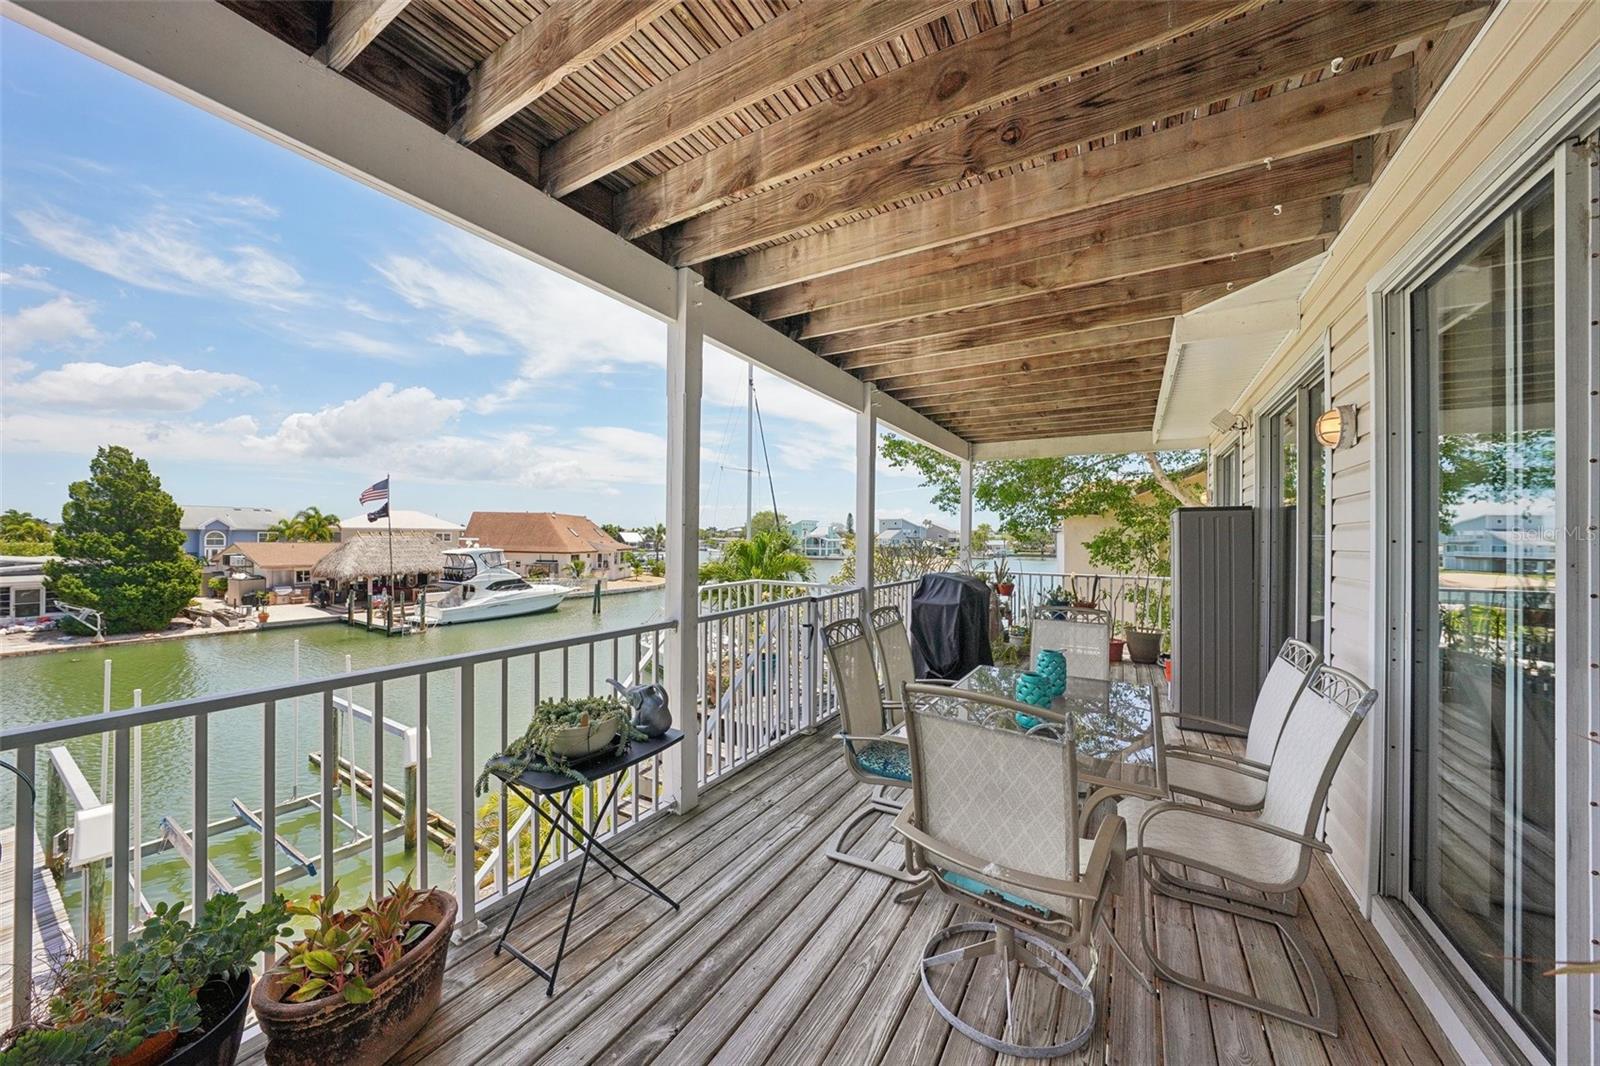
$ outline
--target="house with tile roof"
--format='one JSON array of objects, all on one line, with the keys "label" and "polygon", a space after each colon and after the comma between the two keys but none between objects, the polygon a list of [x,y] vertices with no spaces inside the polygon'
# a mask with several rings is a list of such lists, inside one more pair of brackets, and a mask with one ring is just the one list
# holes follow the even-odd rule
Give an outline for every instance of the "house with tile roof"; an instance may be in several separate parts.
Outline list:
[{"label": "house with tile roof", "polygon": [[268,530],[281,521],[287,520],[290,516],[272,508],[217,505],[182,505],[181,528],[185,535],[185,551],[205,564],[213,562],[222,550],[237,543],[253,543],[264,539]]},{"label": "house with tile roof", "polygon": [[631,570],[623,560],[629,546],[613,538],[586,516],[546,512],[488,512],[474,511],[467,525],[464,538],[485,547],[503,550],[509,567],[522,573],[542,571],[549,576],[574,577],[574,563],[580,567],[581,576],[611,579],[631,576]]},{"label": "house with tile roof", "polygon": [[222,597],[230,604],[239,605],[251,593],[266,591],[274,602],[296,602],[306,599],[313,584],[312,568],[339,545],[335,542],[263,541],[235,543],[218,556],[225,567],[224,575],[228,583]]}]

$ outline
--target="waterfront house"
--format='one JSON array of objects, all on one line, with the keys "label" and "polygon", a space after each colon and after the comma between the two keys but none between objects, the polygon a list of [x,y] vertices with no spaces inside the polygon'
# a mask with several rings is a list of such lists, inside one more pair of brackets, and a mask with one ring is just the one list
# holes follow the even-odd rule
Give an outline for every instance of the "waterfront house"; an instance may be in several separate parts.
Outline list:
[{"label": "waterfront house", "polygon": [[237,542],[219,556],[225,565],[224,575],[227,585],[222,598],[231,605],[240,606],[248,596],[265,591],[271,603],[305,602],[311,593],[313,567],[338,546],[332,542],[279,541]]},{"label": "waterfront house", "polygon": [[919,523],[905,519],[879,519],[877,540],[880,547],[899,547],[909,544],[919,543],[926,539],[927,533],[924,527]]},{"label": "waterfront house", "polygon": [[460,544],[465,528],[460,524],[435,515],[415,510],[392,509],[388,518],[369,523],[365,513],[358,513],[340,520],[339,535],[341,540],[360,535],[385,534],[392,528],[394,533],[413,533],[426,535],[446,547],[454,547]]},{"label": "waterfront house", "polygon": [[[547,949],[563,934],[562,875],[524,879],[502,813],[484,865],[415,853],[421,881],[451,886],[459,907],[445,1006],[402,1054],[410,1061],[957,1061],[976,1048],[937,1017],[917,977],[931,937],[971,917],[940,895],[899,907],[883,882],[822,854],[868,794],[830,740],[837,708],[809,617],[861,618],[905,590],[874,582],[879,427],[926,442],[959,468],[962,545],[969,548],[975,462],[1204,449],[1214,503],[1251,508],[1258,534],[1239,584],[1263,662],[1294,638],[1371,687],[1342,762],[1306,776],[1296,763],[1337,718],[1297,716],[1266,744],[1268,800],[1315,797],[1290,846],[1232,829],[1216,860],[1289,854],[1305,878],[1278,900],[1294,917],[1264,926],[1244,894],[1219,910],[1208,878],[1152,902],[1148,864],[1113,860],[1126,892],[1100,913],[1129,956],[1101,940],[1095,1004],[1106,1016],[1084,1058],[1116,1062],[1600,1063],[1600,983],[1551,963],[1594,959],[1600,933],[1596,656],[1600,640],[1600,487],[1594,480],[1600,323],[1600,3],[1564,0],[1277,3],[690,3],[531,6],[456,2],[347,4],[87,3],[11,0],[5,15],[627,303],[664,326],[668,587],[658,623],[549,642],[46,725],[6,726],[0,749],[42,767],[48,746],[111,735],[125,767],[131,726],[274,713],[312,689],[327,750],[336,745],[340,689],[429,693],[428,720],[483,739],[507,720],[503,685],[560,694],[612,657],[649,650],[686,738],[630,784],[613,845],[682,902],[677,912],[619,888],[587,902],[558,985],[532,981],[487,936]],[[856,587],[706,615],[697,578],[704,347],[721,346],[854,413]],[[1444,569],[1441,539],[1483,501],[1517,517],[1508,548],[1559,529],[1549,590],[1500,574]],[[25,1003],[33,928],[34,801],[17,787],[11,982]],[[948,817],[1060,860],[1063,833],[1031,822],[1044,808],[986,795]],[[1008,1017],[1014,986],[992,960],[968,956],[938,980],[974,1026]],[[458,827],[475,820],[482,741],[423,765]],[[731,686],[714,664],[744,620],[799,651]],[[1013,1039],[1068,1029],[1075,997],[1052,985],[1018,997]],[[110,878],[112,935],[125,938],[138,898],[125,876],[144,856],[117,846]],[[336,880],[335,778],[319,789],[324,887]],[[1274,997],[1269,1009],[1202,996],[1175,971]],[[1145,985],[1140,931],[1188,957]],[[205,820],[196,827],[193,897],[208,893]],[[882,860],[901,849],[881,821],[863,832]],[[1312,1002],[1339,1007],[1336,1026],[1295,1024]],[[1270,829],[1269,815],[1178,814]],[[373,882],[400,854],[376,835]],[[1238,753],[1225,737],[1191,734],[1205,752]],[[1291,930],[1315,948],[1297,962],[1282,949]],[[512,928],[506,916],[528,883],[533,905]],[[1159,675],[1114,667],[1166,699]],[[196,773],[195,807],[224,793]],[[1011,894],[1014,920],[1047,907]],[[113,819],[126,846],[131,816],[120,802]]]},{"label": "waterfront house", "polygon": [[790,524],[790,531],[799,552],[808,558],[825,559],[843,558],[843,539],[844,527],[837,522],[823,529],[816,520],[803,520]]},{"label": "waterfront house", "polygon": [[243,506],[184,505],[181,527],[185,535],[185,551],[199,560],[208,571],[216,570],[215,559],[224,548],[237,543],[252,543],[265,540],[269,528],[292,517],[272,508]]},{"label": "waterfront house", "polygon": [[623,559],[629,545],[616,540],[586,516],[546,512],[494,512],[474,511],[466,527],[465,536],[483,546],[503,550],[509,567],[524,574],[543,573],[552,577],[572,577],[574,564],[580,564],[583,578],[611,579],[631,576],[631,570]]},{"label": "waterfront house", "polygon": [[45,562],[54,556],[0,556],[0,625],[35,621],[42,617],[54,618],[63,613],[58,605],[47,593],[43,569]]}]

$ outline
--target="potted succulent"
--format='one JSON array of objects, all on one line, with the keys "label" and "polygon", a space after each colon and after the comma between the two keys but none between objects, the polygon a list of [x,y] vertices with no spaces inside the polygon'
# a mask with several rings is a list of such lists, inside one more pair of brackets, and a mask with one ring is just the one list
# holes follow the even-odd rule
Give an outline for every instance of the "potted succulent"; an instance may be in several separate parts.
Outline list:
[{"label": "potted succulent", "polygon": [[1045,593],[1045,605],[1052,607],[1062,607],[1073,605],[1074,601],[1070,598],[1070,594],[1064,585],[1056,585]]},{"label": "potted succulent", "polygon": [[992,572],[992,580],[999,595],[1003,597],[1009,597],[1014,590],[1014,584],[1009,566],[1002,557],[994,561]]},{"label": "potted succulent", "polygon": [[1099,603],[1099,595],[1100,575],[1092,575],[1088,582],[1087,593],[1080,586],[1080,579],[1077,574],[1069,575],[1070,598],[1073,606],[1084,609],[1095,609]]},{"label": "potted succulent", "polygon": [[290,904],[290,912],[316,920],[299,941],[282,943],[278,964],[253,991],[250,1002],[268,1042],[266,1057],[269,1066],[377,1066],[390,1060],[419,1031],[440,1003],[447,949],[457,910],[455,897],[436,889],[418,891],[407,881],[389,885],[389,895],[349,911],[336,910],[338,887],[325,896],[312,895],[306,904]]},{"label": "potted succulent", "polygon": [[205,901],[194,924],[181,918],[181,905],[159,903],[139,934],[115,952],[96,951],[70,959],[61,966],[58,985],[37,1017],[0,1038],[0,1059],[7,1063],[108,1063],[113,1066],[230,1066],[237,1057],[250,998],[252,961],[270,949],[276,936],[287,932],[288,909],[281,896],[251,912],[235,893],[220,893]]},{"label": "potted succulent", "polygon": [[538,705],[523,736],[511,742],[505,751],[489,759],[477,782],[478,794],[486,792],[491,771],[508,778],[528,770],[559,773],[581,781],[585,780],[573,765],[608,751],[619,751],[631,741],[646,735],[633,724],[630,706],[621,699],[607,695],[562,699],[547,699]]}]

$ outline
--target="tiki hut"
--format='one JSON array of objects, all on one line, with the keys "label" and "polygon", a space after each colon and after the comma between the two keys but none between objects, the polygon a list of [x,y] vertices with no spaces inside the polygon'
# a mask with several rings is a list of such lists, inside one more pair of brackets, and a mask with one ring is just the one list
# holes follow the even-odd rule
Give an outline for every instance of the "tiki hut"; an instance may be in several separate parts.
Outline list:
[{"label": "tiki hut", "polygon": [[312,577],[331,586],[331,602],[343,604],[348,620],[353,621],[357,603],[365,604],[367,624],[371,628],[376,598],[381,601],[386,626],[393,628],[397,604],[403,623],[406,605],[418,603],[424,589],[444,571],[444,556],[440,543],[427,533],[398,533],[391,535],[358,536],[345,541],[315,564]]}]

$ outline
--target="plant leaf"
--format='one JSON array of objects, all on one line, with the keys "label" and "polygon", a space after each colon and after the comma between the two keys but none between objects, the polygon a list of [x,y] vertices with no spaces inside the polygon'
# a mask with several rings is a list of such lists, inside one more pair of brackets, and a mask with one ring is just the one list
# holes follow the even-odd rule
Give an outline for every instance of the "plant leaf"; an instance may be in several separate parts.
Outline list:
[{"label": "plant leaf", "polygon": [[296,1003],[305,1002],[315,998],[327,987],[327,982],[320,978],[312,978],[290,995],[289,1000]]}]

